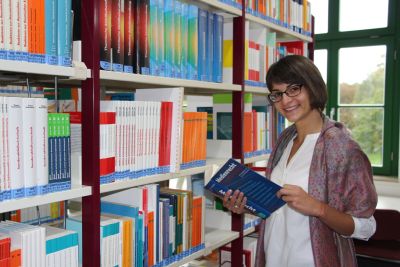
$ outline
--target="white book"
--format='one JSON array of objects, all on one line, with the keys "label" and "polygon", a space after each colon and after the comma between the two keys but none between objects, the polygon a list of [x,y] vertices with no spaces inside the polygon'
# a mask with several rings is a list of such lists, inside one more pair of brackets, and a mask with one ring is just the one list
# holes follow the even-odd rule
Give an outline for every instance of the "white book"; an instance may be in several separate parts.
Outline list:
[{"label": "white book", "polygon": [[4,16],[3,9],[4,1],[0,1],[0,50],[4,50],[5,44],[4,27]]},{"label": "white book", "polygon": [[20,32],[20,25],[21,13],[20,15],[21,10],[20,5],[20,0],[12,0],[11,3],[11,22],[12,46],[12,50],[17,51],[15,52],[21,51]]},{"label": "white book", "polygon": [[184,89],[181,87],[177,88],[173,88],[151,89],[137,89],[135,96],[137,100],[142,101],[168,101],[173,102],[172,120],[171,139],[171,172],[178,172],[181,157],[182,143],[182,133],[183,105]]},{"label": "white book", "polygon": [[2,10],[4,21],[3,26],[4,44],[4,48],[7,52],[12,50],[12,20],[11,16],[12,12],[12,3],[11,5],[12,0],[2,0]]},{"label": "white book", "polygon": [[0,96],[0,192],[2,192],[6,191],[4,163],[4,144],[3,146],[4,138],[4,118],[3,107],[4,97]]},{"label": "white book", "polygon": [[29,33],[28,28],[28,0],[19,0],[20,2],[20,48],[21,52],[26,53],[28,52],[28,37]]},{"label": "white book", "polygon": [[46,187],[48,183],[48,120],[47,103],[47,99],[43,98],[36,98],[35,101],[35,139],[34,143],[35,147],[36,171],[35,178],[36,176],[36,182],[38,189],[38,194],[46,193]]},{"label": "white book", "polygon": [[8,140],[10,172],[11,192],[11,197],[15,198],[24,197],[24,187],[23,164],[23,159],[22,155],[23,151],[22,121],[22,98],[14,97],[7,97],[6,101],[8,105]]},{"label": "white book", "polygon": [[25,192],[25,196],[32,196],[37,194],[36,166],[37,166],[35,144],[36,138],[35,133],[36,135],[36,102],[34,98],[22,98],[22,128],[23,152],[22,156],[23,162],[23,172]]}]

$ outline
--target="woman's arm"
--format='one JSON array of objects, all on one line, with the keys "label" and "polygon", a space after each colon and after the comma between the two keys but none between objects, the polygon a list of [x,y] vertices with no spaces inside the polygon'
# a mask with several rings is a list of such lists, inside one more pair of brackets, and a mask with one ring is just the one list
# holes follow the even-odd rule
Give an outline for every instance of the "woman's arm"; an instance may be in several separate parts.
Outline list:
[{"label": "woman's arm", "polygon": [[278,197],[281,197],[290,207],[299,212],[305,215],[317,217],[318,218],[334,231],[342,235],[347,236],[351,236],[354,231],[354,222],[351,215],[341,212],[332,207],[327,204],[320,201],[312,197],[308,194],[299,186],[285,184],[282,189],[278,193]]}]

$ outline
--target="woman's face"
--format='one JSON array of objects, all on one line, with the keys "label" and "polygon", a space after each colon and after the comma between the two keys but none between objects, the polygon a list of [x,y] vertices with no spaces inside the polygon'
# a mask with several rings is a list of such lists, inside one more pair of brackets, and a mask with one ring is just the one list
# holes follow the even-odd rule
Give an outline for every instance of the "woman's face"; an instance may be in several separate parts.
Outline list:
[{"label": "woman's face", "polygon": [[284,83],[280,84],[273,84],[273,88],[270,93],[279,92],[291,92],[293,94],[293,86],[298,86],[294,90],[301,90],[297,95],[290,97],[286,94],[282,94],[282,97],[280,101],[275,103],[274,104],[277,110],[289,121],[293,123],[297,123],[307,119],[307,118],[313,110],[311,107],[309,95],[305,87],[301,85],[294,85]]}]

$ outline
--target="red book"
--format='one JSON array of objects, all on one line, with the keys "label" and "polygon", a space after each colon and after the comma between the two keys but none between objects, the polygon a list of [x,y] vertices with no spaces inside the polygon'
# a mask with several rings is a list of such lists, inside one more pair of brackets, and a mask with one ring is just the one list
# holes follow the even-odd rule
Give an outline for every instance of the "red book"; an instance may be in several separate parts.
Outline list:
[{"label": "red book", "polygon": [[159,166],[166,166],[170,165],[171,142],[172,119],[172,113],[173,103],[171,102],[162,102],[161,107],[161,114],[160,131],[159,154]]},{"label": "red book", "polygon": [[257,129],[258,126],[257,121],[257,113],[254,109],[252,113],[253,125],[253,134],[252,138],[253,142],[253,151],[257,151],[257,145],[258,141],[257,143],[258,138]]}]

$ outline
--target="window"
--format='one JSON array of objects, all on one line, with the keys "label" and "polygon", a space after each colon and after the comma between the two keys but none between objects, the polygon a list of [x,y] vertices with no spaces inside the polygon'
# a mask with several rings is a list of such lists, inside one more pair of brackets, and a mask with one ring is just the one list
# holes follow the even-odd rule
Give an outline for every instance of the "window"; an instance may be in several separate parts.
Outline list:
[{"label": "window", "polygon": [[[353,138],[358,142],[372,163],[374,174],[397,176],[398,172],[399,138],[399,94],[395,88],[395,84],[399,84],[400,78],[395,73],[396,63],[395,59],[396,47],[399,47],[400,33],[395,28],[396,22],[400,21],[400,13],[393,10],[399,10],[400,2],[395,0],[388,0],[377,2],[370,0],[329,0],[328,29],[326,33],[315,35],[315,47],[314,60],[328,86],[329,97],[326,114],[335,120],[343,122],[350,130]],[[312,13],[320,11],[312,8]]]},{"label": "window", "polygon": [[387,27],[388,17],[388,0],[380,0],[379,3],[375,0],[340,0],[340,6],[339,27],[340,31],[349,31],[369,29],[378,28],[383,28]]}]

